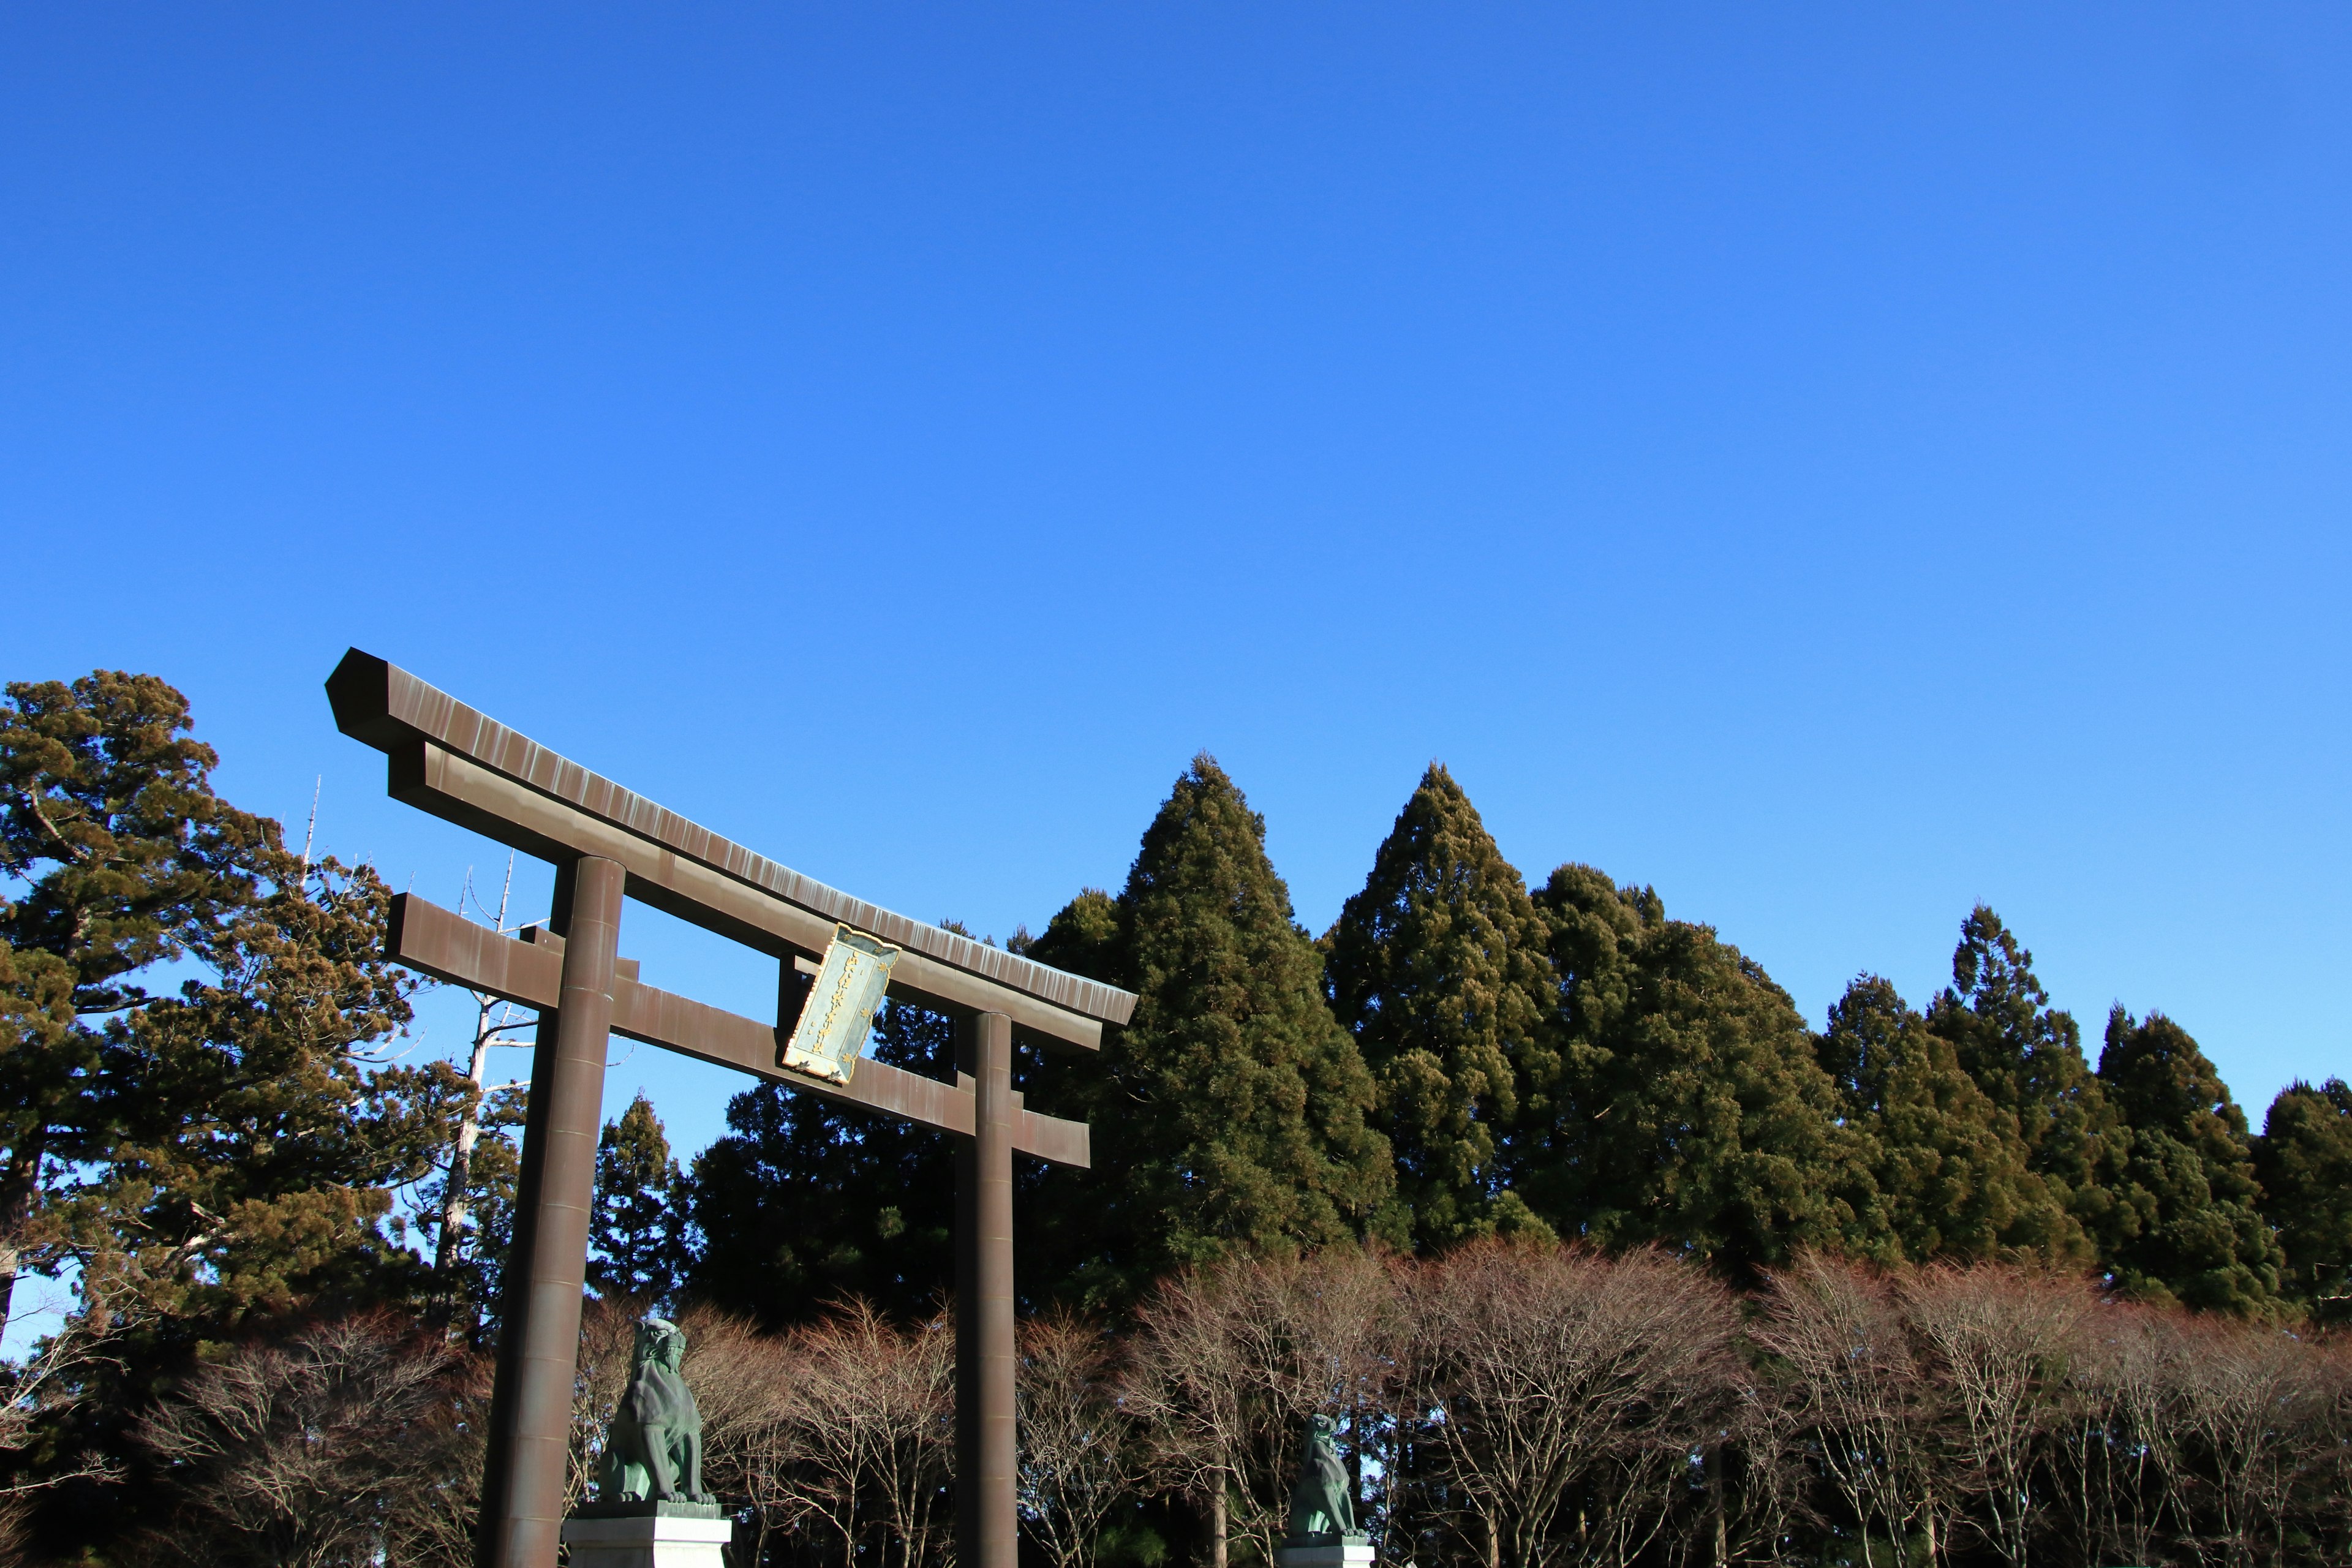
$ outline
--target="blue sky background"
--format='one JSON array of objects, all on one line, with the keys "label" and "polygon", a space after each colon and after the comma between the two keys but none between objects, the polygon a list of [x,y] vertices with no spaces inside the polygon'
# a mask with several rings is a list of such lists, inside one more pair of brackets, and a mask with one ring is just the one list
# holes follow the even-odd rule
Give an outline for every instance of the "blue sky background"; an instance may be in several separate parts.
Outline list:
[{"label": "blue sky background", "polygon": [[[152,669],[188,691],[230,797],[299,826],[321,777],[320,842],[446,904],[501,852],[383,798],[381,759],[334,732],[319,683],[357,643],[709,826],[866,898],[999,936],[1124,873],[1141,829],[1193,751],[1213,751],[1249,793],[1309,929],[1331,921],[1429,759],[1447,762],[1530,879],[1571,858],[1643,882],[1762,962],[1813,1018],[1864,969],[1927,999],[1972,901],[1996,906],[2094,1037],[2110,1003],[2170,1011],[2200,1038],[2255,1115],[2287,1079],[2345,1072],[2352,446],[2352,14],[2338,6],[1185,5],[38,6],[0,10],[0,675]],[[632,912],[625,942],[656,982],[748,1010],[773,1001],[762,965],[660,917]],[[646,1087],[685,1150],[718,1133],[730,1076],[638,1048],[610,1074],[614,1105]],[[446,997],[425,1009],[425,1049],[454,1047],[465,1019]]]}]

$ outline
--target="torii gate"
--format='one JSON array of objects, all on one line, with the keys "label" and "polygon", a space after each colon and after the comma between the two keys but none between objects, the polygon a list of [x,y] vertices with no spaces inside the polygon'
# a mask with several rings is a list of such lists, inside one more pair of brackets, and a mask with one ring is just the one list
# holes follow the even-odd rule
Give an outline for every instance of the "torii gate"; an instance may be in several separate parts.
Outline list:
[{"label": "torii gate", "polygon": [[[554,1568],[557,1558],[608,1032],[619,1034],[956,1135],[957,1555],[966,1568],[1016,1568],[1012,1157],[1014,1151],[1073,1167],[1089,1164],[1088,1125],[1029,1112],[1010,1083],[1013,1029],[1059,1046],[1098,1048],[1103,1023],[1126,1023],[1137,998],[850,897],[736,845],[577,765],[376,657],[352,648],[326,683],[339,730],[387,753],[390,795],[555,865],[555,903],[548,929],[509,939],[406,893],[393,902],[389,955],[408,968],[540,1009],[491,1415],[479,1535],[481,1568]],[[780,1065],[822,954],[858,932],[899,948],[887,990],[956,1019],[956,1081],[951,1085],[866,1058],[840,1081]],[[616,954],[625,894],[780,960],[778,1017],[771,1025],[641,984],[635,963]]]}]

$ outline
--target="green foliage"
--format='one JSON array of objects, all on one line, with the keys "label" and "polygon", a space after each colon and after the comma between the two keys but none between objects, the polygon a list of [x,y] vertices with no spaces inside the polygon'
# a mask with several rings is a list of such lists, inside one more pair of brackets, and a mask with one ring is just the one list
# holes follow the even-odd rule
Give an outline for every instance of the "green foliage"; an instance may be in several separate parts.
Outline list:
[{"label": "green foliage", "polygon": [[1654,890],[1618,888],[1597,869],[1564,865],[1535,899],[1549,924],[1561,1026],[1550,1052],[1530,1058],[1528,1104],[1510,1152],[1518,1193],[1558,1234],[1612,1247],[1654,1241],[1713,1259],[1735,1270],[1780,1260],[1808,1246],[1868,1252],[1885,1247],[1862,1147],[1836,1120],[1836,1088],[1815,1059],[1811,1037],[1790,998],[1755,964],[1706,927],[1668,920]]},{"label": "green foliage", "polygon": [[[856,1294],[897,1316],[911,1318],[933,1308],[952,1281],[953,1161],[950,1141],[929,1129],[764,1083],[736,1095],[728,1106],[728,1132],[696,1159],[691,1184],[693,1218],[705,1241],[691,1270],[691,1293],[713,1305],[778,1326],[805,1321],[827,1305]],[[892,1001],[878,1016],[872,1052],[877,1060],[934,1078],[952,1075],[953,1030],[948,1018]]]},{"label": "green foliage", "polygon": [[2261,1184],[2263,1215],[2273,1228],[2284,1258],[2284,1287],[2289,1294],[2323,1316],[2341,1320],[2352,1297],[2352,1085],[2332,1077],[2316,1088],[2298,1079],[2279,1093],[2267,1112],[2263,1134],[2252,1142],[2255,1169]]},{"label": "green foliage", "polygon": [[2111,1012],[2098,1072],[2109,1105],[2124,1124],[2123,1151],[2106,1182],[2112,1198],[2099,1239],[2104,1260],[2119,1286],[2136,1297],[2247,1315],[2265,1314],[2276,1308],[2284,1258],[2260,1211],[2252,1148],[2244,1116],[2192,1037],[2171,1019],[2155,1012],[2139,1023],[2119,1005]]},{"label": "green foliage", "polygon": [[60,1257],[53,1205],[88,1163],[104,1158],[112,1142],[109,1097],[100,1093],[100,1021],[139,1007],[146,998],[133,976],[209,939],[253,897],[259,874],[253,858],[275,838],[275,826],[220,802],[208,783],[215,753],[192,738],[185,698],[155,677],[99,671],[73,682],[11,682],[0,709],[0,875],[20,893],[0,909],[0,1320],[20,1261],[48,1268]]},{"label": "green foliage", "polygon": [[2085,1261],[2089,1251],[2078,1227],[2028,1165],[2026,1151],[2007,1119],[1960,1068],[1951,1043],[1933,1033],[1888,982],[1873,974],[1857,978],[1830,1011],[1827,1029],[1815,1039],[1817,1056],[1840,1089],[1843,1121],[1855,1134],[1867,1163],[1877,1208],[1895,1256],[1916,1262],[2034,1257],[2058,1263]]},{"label": "green foliage", "polygon": [[600,1137],[592,1210],[587,1284],[601,1296],[633,1298],[653,1306],[670,1307],[692,1261],[690,1184],[677,1161],[672,1158],[666,1133],[649,1101],[640,1092],[618,1121],[605,1123]]},{"label": "green foliage", "polygon": [[[405,1243],[394,1194],[429,1174],[472,1088],[444,1063],[414,1068],[384,1060],[376,1047],[405,1027],[413,982],[383,958],[389,891],[371,868],[309,862],[284,847],[277,823],[234,809],[211,791],[212,751],[191,739],[185,699],[154,678],[101,672],[75,683],[12,686],[0,714],[0,837],[11,901],[0,907],[0,1263],[53,1271],[75,1263],[88,1315],[76,1331],[107,1335],[79,1373],[72,1396],[42,1408],[16,1483],[37,1485],[86,1453],[123,1457],[130,1423],[211,1347],[311,1314],[421,1302],[427,1273]],[[52,1500],[47,1520],[65,1542],[137,1523],[136,1509],[78,1510]],[[182,965],[175,993],[150,994],[149,972],[165,962]]]},{"label": "green foliage", "polygon": [[436,1258],[433,1289],[436,1310],[481,1348],[495,1344],[497,1306],[501,1299],[514,1231],[520,1174],[519,1141],[527,1120],[528,1085],[513,1084],[493,1089],[476,1110],[479,1134],[462,1167],[467,1221],[452,1246],[442,1249],[438,1229],[449,1178],[447,1167],[418,1188],[416,1233],[431,1245]]},{"label": "green foliage", "polygon": [[2105,1181],[2117,1144],[2114,1117],[2081,1049],[2078,1026],[2070,1014],[2048,1006],[2049,998],[2032,970],[2032,958],[1990,909],[1979,905],[1965,921],[1953,960],[1954,984],[1936,996],[1927,1016],[1929,1029],[1952,1044],[1958,1065],[2008,1119],[2027,1152],[2029,1165],[2087,1234],[2103,1235],[2113,1202]]},{"label": "green foliage", "polygon": [[1431,1249],[1496,1231],[1499,1218],[1526,1227],[1532,1215],[1502,1184],[1497,1131],[1517,1113],[1522,1065],[1549,1012],[1551,989],[1545,923],[1465,793],[1443,766],[1433,763],[1377,852],[1365,889],[1349,899],[1323,942],[1327,992],[1336,1016],[1351,1031],[1378,1089],[1376,1123],[1394,1149],[1398,1194],[1374,1226],[1398,1244]]},{"label": "green foliage", "polygon": [[1358,1237],[1392,1188],[1387,1143],[1367,1122],[1374,1087],[1353,1042],[1323,1002],[1320,956],[1294,920],[1287,889],[1265,857],[1263,821],[1213,760],[1202,754],[1181,778],[1150,826],[1116,905],[1090,891],[1060,912],[1030,951],[1042,963],[1084,964],[1094,975],[1133,987],[1140,998],[1129,1026],[1108,1032],[1098,1062],[1055,1062],[1050,1105],[1096,1123],[1094,1170],[1057,1173],[1033,1183],[1032,1206],[1054,1233],[1073,1294],[1092,1301],[1129,1300],[1170,1268],[1245,1252],[1321,1245]]}]

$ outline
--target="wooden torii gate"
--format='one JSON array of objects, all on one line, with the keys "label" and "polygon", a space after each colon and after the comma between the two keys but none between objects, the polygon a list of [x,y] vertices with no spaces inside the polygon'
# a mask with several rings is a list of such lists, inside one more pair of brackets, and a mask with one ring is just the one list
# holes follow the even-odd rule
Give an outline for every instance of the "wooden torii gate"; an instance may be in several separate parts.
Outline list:
[{"label": "wooden torii gate", "polygon": [[[1058,1046],[1098,1048],[1103,1023],[1125,1024],[1136,997],[850,897],[726,840],[542,747],[382,659],[352,648],[326,683],[339,730],[387,753],[390,795],[555,865],[555,906],[547,928],[511,939],[408,894],[394,900],[389,956],[422,973],[540,1009],[496,1374],[479,1533],[481,1568],[554,1568],[557,1559],[608,1033],[621,1035],[936,1129],[956,1137],[957,1546],[966,1568],[1016,1568],[1012,1156],[1015,1151],[1069,1166],[1089,1164],[1089,1127],[1029,1111],[1010,1085],[1013,1031]],[[840,1083],[779,1065],[817,963],[843,926],[899,948],[887,992],[955,1018],[957,1074],[952,1085],[866,1058]],[[777,1020],[751,1019],[647,986],[616,948],[625,895],[778,958]]]}]

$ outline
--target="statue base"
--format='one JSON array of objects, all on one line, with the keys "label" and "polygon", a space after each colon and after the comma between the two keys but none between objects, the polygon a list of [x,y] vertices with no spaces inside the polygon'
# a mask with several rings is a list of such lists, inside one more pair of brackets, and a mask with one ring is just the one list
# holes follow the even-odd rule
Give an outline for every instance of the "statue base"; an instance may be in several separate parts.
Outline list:
[{"label": "statue base", "polygon": [[1274,1554],[1276,1568],[1370,1568],[1375,1558],[1375,1551],[1364,1535],[1353,1535],[1329,1544],[1278,1546]]},{"label": "statue base", "polygon": [[642,1503],[602,1506],[637,1511],[595,1515],[585,1510],[566,1519],[562,1528],[562,1542],[569,1550],[569,1568],[725,1568],[722,1548],[730,1542],[733,1526],[715,1504]]}]

